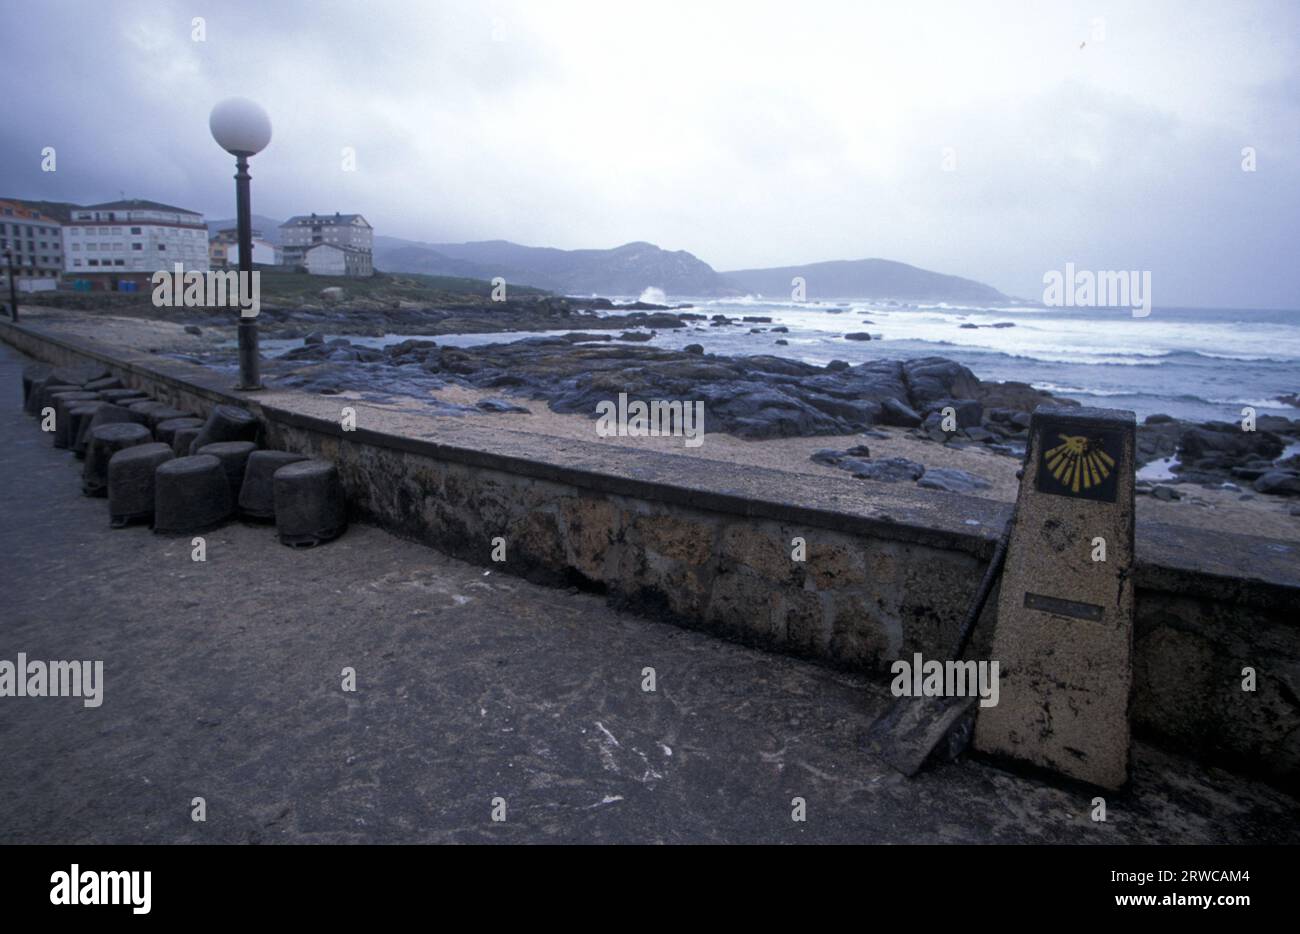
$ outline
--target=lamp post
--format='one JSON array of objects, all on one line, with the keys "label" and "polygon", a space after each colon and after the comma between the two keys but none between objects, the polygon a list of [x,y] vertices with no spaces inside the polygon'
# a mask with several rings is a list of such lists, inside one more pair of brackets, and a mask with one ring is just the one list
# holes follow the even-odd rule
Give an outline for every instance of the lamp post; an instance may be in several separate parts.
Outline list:
[{"label": "lamp post", "polygon": [[7,262],[10,298],[10,314],[12,323],[18,323],[18,306],[16,294],[16,286],[14,266],[14,259],[12,249],[7,248],[4,253]]},{"label": "lamp post", "polygon": [[[268,115],[257,103],[243,98],[231,98],[216,104],[210,115],[210,130],[217,143],[228,152],[236,156],[237,221],[239,248],[239,275],[241,283],[252,280],[252,252],[249,158],[265,148],[271,137],[271,127]],[[257,319],[243,316],[241,309],[238,327],[240,382],[237,388],[241,390],[261,390]]]}]

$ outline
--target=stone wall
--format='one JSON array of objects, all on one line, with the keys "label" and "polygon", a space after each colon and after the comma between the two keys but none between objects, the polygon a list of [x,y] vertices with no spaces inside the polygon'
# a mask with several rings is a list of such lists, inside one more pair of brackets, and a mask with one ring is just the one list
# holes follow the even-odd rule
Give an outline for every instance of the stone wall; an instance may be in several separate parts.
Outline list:
[{"label": "stone wall", "polygon": [[[256,403],[252,395],[235,396],[208,370],[140,353],[110,357],[78,342],[0,323],[0,336],[30,355],[62,366],[93,361],[108,365],[127,383],[183,409],[205,414],[216,403],[244,404],[262,415],[265,445],[326,458],[338,463],[355,516],[477,564],[544,583],[602,592],[617,606],[758,646],[884,677],[891,661],[917,651],[934,658],[946,654],[988,560],[1000,511],[990,503],[955,497],[948,501],[985,518],[981,532],[962,532],[939,513],[925,521],[905,503],[887,507],[907,520],[877,521],[826,507],[833,496],[814,507],[763,496],[761,485],[741,496],[729,486],[697,489],[640,478],[652,470],[605,474],[562,465],[553,451],[503,452],[368,430],[344,433],[337,422],[311,414],[310,399]],[[1132,718],[1138,736],[1300,789],[1300,556],[1290,544],[1183,528],[1139,527]],[[1256,693],[1241,691],[1241,670],[1250,665],[1259,673]],[[976,637],[976,651],[988,651],[990,608]],[[806,540],[806,561],[790,560],[795,537]],[[506,561],[490,558],[496,537],[505,541]]]}]

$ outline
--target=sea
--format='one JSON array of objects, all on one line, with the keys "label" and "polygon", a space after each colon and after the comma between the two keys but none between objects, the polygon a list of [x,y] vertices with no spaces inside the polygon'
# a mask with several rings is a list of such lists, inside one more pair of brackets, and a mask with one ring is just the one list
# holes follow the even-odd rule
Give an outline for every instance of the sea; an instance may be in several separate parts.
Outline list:
[{"label": "sea", "polygon": [[[653,290],[640,296],[614,297],[617,302],[641,300],[693,305],[689,310],[709,316],[772,318],[768,321],[712,327],[707,319],[685,329],[658,329],[649,344],[674,349],[698,343],[708,352],[729,355],[774,355],[822,365],[836,359],[855,364],[873,360],[941,356],[964,364],[982,380],[1017,380],[1088,405],[1133,410],[1139,419],[1159,413],[1190,421],[1240,420],[1245,406],[1263,414],[1300,418],[1300,410],[1280,397],[1300,392],[1300,310],[1260,310],[1154,307],[1146,317],[1135,317],[1128,308],[1052,308],[1030,305],[903,304],[853,300],[818,302],[774,301],[754,296],[694,300],[674,296],[668,300]],[[438,335],[432,338],[445,345],[469,346],[543,335],[535,331],[489,334]],[[419,335],[390,335],[383,338],[348,338],[356,344],[379,346]],[[300,342],[264,341],[264,350],[271,354]],[[870,341],[845,339],[846,333],[870,333]],[[772,333],[779,325],[789,333]]]},{"label": "sea", "polygon": [[[783,303],[748,297],[697,301],[695,311],[732,317],[772,317],[772,322],[725,326],[659,331],[652,343],[672,349],[698,342],[709,352],[728,354],[770,354],[823,364],[838,358],[854,364],[872,360],[941,355],[969,367],[981,380],[1017,380],[1088,405],[1134,410],[1140,419],[1159,412],[1184,420],[1240,420],[1242,408],[1300,419],[1300,409],[1281,400],[1283,395],[1300,393],[1300,310],[1257,310],[1154,307],[1146,317],[1134,317],[1130,309],[1096,308],[1050,308],[1030,305],[884,304],[860,301]],[[789,327],[789,333],[750,333],[751,328]],[[870,333],[871,341],[847,340],[845,333]]]}]

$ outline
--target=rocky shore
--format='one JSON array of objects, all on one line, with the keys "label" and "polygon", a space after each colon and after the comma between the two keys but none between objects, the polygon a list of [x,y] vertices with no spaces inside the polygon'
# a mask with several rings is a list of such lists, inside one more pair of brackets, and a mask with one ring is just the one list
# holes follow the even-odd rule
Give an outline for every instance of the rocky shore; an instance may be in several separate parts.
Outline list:
[{"label": "rocky shore", "polygon": [[[610,333],[573,332],[467,348],[444,346],[427,339],[411,339],[379,349],[313,336],[265,366],[271,384],[327,394],[357,393],[363,398],[381,398],[403,393],[419,396],[452,385],[545,401],[552,412],[595,416],[598,403],[627,394],[628,399],[704,401],[706,430],[752,440],[801,437],[861,435],[862,442],[844,449],[817,450],[812,459],[866,480],[916,483],[922,487],[976,493],[989,484],[960,470],[930,469],[904,458],[872,459],[869,442],[880,427],[903,429],[913,438],[953,448],[977,447],[1012,458],[1023,458],[1031,412],[1040,404],[1078,405],[1020,382],[983,382],[965,366],[940,357],[851,364],[837,360],[823,367],[775,356],[726,356],[707,354],[696,344],[677,352],[617,338]],[[1185,424],[1164,416],[1152,416],[1138,427],[1138,466],[1177,456],[1167,480],[1139,485],[1139,492],[1177,499],[1176,483],[1189,483],[1253,495],[1300,495],[1300,456],[1279,460],[1287,447],[1300,441],[1300,420],[1261,416],[1253,432],[1230,423]],[[479,400],[478,411],[522,411],[506,397]],[[434,403],[443,414],[459,414],[454,405]]]}]

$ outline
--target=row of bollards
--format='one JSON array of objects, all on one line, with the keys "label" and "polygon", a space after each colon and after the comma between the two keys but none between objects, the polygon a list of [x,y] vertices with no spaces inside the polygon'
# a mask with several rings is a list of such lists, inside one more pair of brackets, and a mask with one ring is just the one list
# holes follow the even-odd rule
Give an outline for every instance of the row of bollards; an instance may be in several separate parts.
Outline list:
[{"label": "row of bollards", "polygon": [[71,371],[35,364],[23,369],[23,400],[25,413],[44,418],[53,415],[53,445],[83,459],[82,490],[86,496],[107,498],[112,528],[147,521],[158,534],[187,534],[212,529],[236,515],[249,520],[275,523],[280,542],[291,547],[311,547],[337,538],[346,528],[346,503],[337,468],[332,463],[289,452],[258,449],[259,422],[253,414],[236,406],[219,405],[203,420],[126,386],[109,374]]}]

